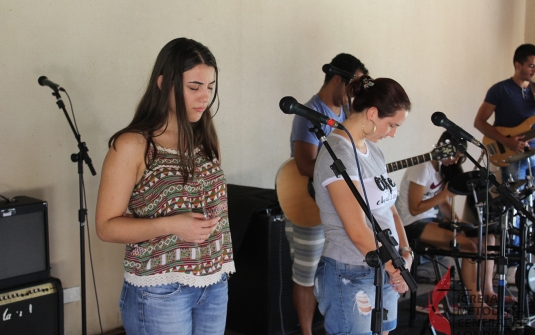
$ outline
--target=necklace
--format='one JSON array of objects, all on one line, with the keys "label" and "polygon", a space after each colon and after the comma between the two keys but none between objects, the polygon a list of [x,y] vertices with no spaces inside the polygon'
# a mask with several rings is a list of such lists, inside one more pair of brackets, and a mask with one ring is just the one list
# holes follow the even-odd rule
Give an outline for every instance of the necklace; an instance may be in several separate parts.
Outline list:
[{"label": "necklace", "polygon": [[527,86],[526,88],[521,87],[523,99],[525,100],[526,98],[526,94],[528,90]]}]

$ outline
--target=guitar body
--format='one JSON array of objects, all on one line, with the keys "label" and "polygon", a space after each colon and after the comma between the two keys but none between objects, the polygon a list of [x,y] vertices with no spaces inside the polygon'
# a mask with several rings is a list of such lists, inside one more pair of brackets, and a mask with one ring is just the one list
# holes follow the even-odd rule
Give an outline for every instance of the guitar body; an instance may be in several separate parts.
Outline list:
[{"label": "guitar body", "polygon": [[308,191],[308,184],[309,178],[300,174],[295,161],[292,157],[284,163],[279,170],[276,177],[276,191],[280,206],[285,216],[292,222],[297,225],[307,227],[313,227],[321,224],[319,209],[314,200],[310,195]]},{"label": "guitar body", "polygon": [[[532,149],[526,152],[518,154],[501,143],[494,140],[486,136],[485,136],[482,141],[489,153],[491,163],[496,166],[503,167],[507,166],[511,163],[528,157],[535,154],[535,150]],[[530,128],[535,124],[535,116],[532,116],[516,127],[495,127],[495,129],[503,135],[508,136],[524,135],[526,141],[527,141],[535,137],[533,135],[534,131]]]},{"label": "guitar body", "polygon": [[[276,176],[276,192],[281,209],[287,218],[295,224],[304,227],[313,227],[321,224],[319,209],[313,198],[309,195],[308,186],[309,178],[300,174],[294,158],[289,158],[279,169]],[[456,155],[456,148],[448,142],[437,146],[432,152],[391,163],[386,165],[387,172],[391,172],[403,169],[432,160],[438,160],[450,158]]]}]

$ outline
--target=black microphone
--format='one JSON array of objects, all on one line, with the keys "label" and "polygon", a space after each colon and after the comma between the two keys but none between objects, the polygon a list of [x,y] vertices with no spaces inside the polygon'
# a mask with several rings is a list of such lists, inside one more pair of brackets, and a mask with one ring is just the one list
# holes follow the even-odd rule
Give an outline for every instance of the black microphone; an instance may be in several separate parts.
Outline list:
[{"label": "black microphone", "polygon": [[333,75],[337,75],[341,77],[347,81],[354,79],[355,75],[346,71],[340,69],[330,64],[326,64],[322,66],[322,71],[327,74]]},{"label": "black microphone", "polygon": [[58,90],[61,91],[65,92],[65,90],[59,85],[49,80],[48,80],[46,76],[42,76],[38,78],[38,83],[42,86],[47,86],[57,92]]},{"label": "black microphone", "polygon": [[486,149],[484,145],[467,132],[448,119],[444,113],[438,111],[432,114],[431,119],[434,125],[442,127],[446,129],[453,137],[466,140],[483,149]]},{"label": "black microphone", "polygon": [[326,124],[332,127],[344,130],[345,128],[343,125],[333,119],[326,116],[310,108],[298,103],[296,99],[290,96],[286,96],[280,100],[279,106],[282,111],[287,114],[295,114],[303,117],[309,120],[314,123],[319,123]]}]

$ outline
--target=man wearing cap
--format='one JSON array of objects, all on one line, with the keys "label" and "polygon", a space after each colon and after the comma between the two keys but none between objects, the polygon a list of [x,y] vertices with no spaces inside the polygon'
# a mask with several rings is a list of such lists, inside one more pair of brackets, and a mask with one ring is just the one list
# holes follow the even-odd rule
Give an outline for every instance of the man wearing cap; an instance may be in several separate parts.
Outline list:
[{"label": "man wearing cap", "polygon": [[[323,226],[305,227],[288,222],[293,229],[293,238],[289,239],[294,249],[294,255],[292,271],[294,284],[293,291],[293,299],[301,329],[302,335],[312,335],[312,325],[314,313],[317,304],[314,294],[314,277],[318,262],[321,256],[324,242],[324,233]],[[341,74],[347,73],[349,76],[341,76],[327,71],[324,82],[318,93],[313,96],[305,105],[310,108],[340,123],[347,119],[345,111],[349,106],[345,92],[347,84],[352,80],[352,74],[356,78],[368,73],[366,67],[355,57],[349,54],[341,53],[331,60],[330,65]],[[296,115],[293,121],[290,139],[291,153],[294,158],[300,174],[312,178],[316,159],[321,143],[314,133],[309,130],[314,126],[310,121],[303,117]],[[320,125],[326,136],[332,131],[331,127],[326,125]]]}]

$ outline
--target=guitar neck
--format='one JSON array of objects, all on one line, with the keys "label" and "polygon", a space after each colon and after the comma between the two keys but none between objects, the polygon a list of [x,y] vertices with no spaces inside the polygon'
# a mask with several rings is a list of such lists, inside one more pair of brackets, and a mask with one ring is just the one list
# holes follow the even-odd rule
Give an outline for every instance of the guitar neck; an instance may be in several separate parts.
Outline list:
[{"label": "guitar neck", "polygon": [[523,141],[528,141],[534,138],[535,138],[535,129],[532,129],[530,130],[517,135],[518,136],[524,136]]},{"label": "guitar neck", "polygon": [[406,159],[386,164],[387,172],[392,172],[410,167],[416,165],[432,160],[432,156],[431,153],[426,153],[428,154],[425,154]]}]

